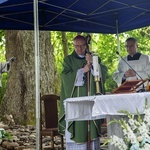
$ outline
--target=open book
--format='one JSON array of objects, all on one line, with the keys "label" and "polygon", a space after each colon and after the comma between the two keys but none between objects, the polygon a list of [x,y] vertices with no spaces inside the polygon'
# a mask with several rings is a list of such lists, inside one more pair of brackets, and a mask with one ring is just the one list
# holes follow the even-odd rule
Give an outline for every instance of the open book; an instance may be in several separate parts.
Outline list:
[{"label": "open book", "polygon": [[137,92],[137,89],[138,87],[143,85],[144,87],[144,83],[148,80],[146,79],[144,80],[140,80],[126,81],[124,83],[114,90],[113,90],[112,94],[123,93],[132,93]]}]

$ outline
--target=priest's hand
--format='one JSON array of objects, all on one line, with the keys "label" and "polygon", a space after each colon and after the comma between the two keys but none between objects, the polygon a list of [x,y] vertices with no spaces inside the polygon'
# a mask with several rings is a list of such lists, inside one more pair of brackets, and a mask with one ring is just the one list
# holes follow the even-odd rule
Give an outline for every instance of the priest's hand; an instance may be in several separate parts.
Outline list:
[{"label": "priest's hand", "polygon": [[85,57],[87,62],[90,63],[92,63],[93,62],[91,54],[87,53]]},{"label": "priest's hand", "polygon": [[88,63],[83,67],[83,72],[85,73],[91,70],[91,65],[92,64]]},{"label": "priest's hand", "polygon": [[136,75],[136,74],[132,69],[128,69],[125,73],[124,75],[126,78],[131,77],[137,76]]}]

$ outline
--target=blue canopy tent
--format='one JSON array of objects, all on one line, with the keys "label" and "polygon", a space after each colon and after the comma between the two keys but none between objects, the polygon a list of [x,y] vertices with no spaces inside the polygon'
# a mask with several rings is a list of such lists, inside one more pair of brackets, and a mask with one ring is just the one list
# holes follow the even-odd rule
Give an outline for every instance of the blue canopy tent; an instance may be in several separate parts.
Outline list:
[{"label": "blue canopy tent", "polygon": [[[119,33],[124,32],[130,30],[150,25],[150,0],[69,0],[65,1],[51,0],[35,0],[39,2],[38,3],[39,27],[40,30],[67,31],[81,32],[98,33],[104,33],[115,34],[117,29]],[[1,0],[3,3],[0,4],[0,29],[23,30],[34,30],[34,15],[33,6],[34,0]]]},{"label": "blue canopy tent", "polygon": [[66,1],[58,0],[0,0],[0,29],[11,30],[34,30],[35,36],[35,58],[36,76],[35,74],[36,82],[36,118],[37,126],[36,124],[37,132],[37,144],[36,149],[39,150],[39,121],[40,117],[39,110],[39,101],[40,97],[39,93],[39,30],[60,31],[87,32],[85,33],[97,33],[116,34],[150,25],[150,0],[64,0]]}]

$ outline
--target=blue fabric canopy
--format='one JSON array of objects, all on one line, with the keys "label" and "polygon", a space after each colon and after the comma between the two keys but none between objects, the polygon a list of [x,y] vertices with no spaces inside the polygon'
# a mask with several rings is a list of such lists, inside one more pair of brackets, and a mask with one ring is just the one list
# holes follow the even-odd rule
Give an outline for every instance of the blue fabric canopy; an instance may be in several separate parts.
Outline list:
[{"label": "blue fabric canopy", "polygon": [[[40,30],[59,31],[64,31],[98,33],[107,33],[112,34],[119,33],[139,28],[144,27],[150,25],[150,0],[41,0],[0,0],[0,29],[9,30],[34,30],[35,36],[35,69],[36,75],[35,73],[36,85],[36,127],[37,131],[36,142],[36,150],[40,149],[39,143],[40,115],[39,110],[40,104],[39,106],[40,100],[40,85],[39,78],[40,80],[39,69],[39,41],[38,26]],[[37,7],[37,1],[38,1],[38,10],[33,8]]]},{"label": "blue fabric canopy", "polygon": [[[60,31],[65,31],[97,33],[108,33],[113,34],[118,32],[119,33],[139,28],[144,27],[150,25],[150,0],[39,0],[38,12],[39,18],[39,30]],[[0,29],[26,30],[34,30],[34,19],[33,0],[0,0]]]}]

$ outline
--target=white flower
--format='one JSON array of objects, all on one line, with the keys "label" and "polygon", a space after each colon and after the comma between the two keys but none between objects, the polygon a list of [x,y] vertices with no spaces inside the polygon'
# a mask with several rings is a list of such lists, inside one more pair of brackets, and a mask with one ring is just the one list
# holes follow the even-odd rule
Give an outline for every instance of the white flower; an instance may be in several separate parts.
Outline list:
[{"label": "white flower", "polygon": [[129,119],[129,121],[128,121],[133,131],[137,128],[136,124],[138,123],[132,118],[133,119]]},{"label": "white flower", "polygon": [[138,129],[141,135],[142,134],[147,133],[148,132],[146,124],[143,122],[142,124]]},{"label": "white flower", "polygon": [[118,137],[114,135],[113,135],[110,139],[111,144],[116,146],[117,147],[121,150],[127,150],[127,147],[124,141],[122,140],[124,139],[121,139]]},{"label": "white flower", "polygon": [[142,142],[143,138],[142,136],[138,136],[137,139],[138,142]]},{"label": "white flower", "polygon": [[137,113],[138,117],[133,117],[135,116],[126,111],[120,111],[123,113],[127,115],[129,119],[128,122],[122,119],[118,121],[118,120],[111,121],[111,123],[119,123],[123,129],[124,139],[122,139],[114,135],[110,137],[110,141],[109,142],[120,150],[150,150],[150,108],[148,108],[147,101],[145,103],[145,109],[143,113],[144,114],[143,119],[139,114],[137,110]]},{"label": "white flower", "polygon": [[144,114],[150,116],[150,108],[146,109],[143,111]]},{"label": "white flower", "polygon": [[128,121],[131,126],[134,126],[134,121],[135,123],[134,119],[129,119],[129,121]]},{"label": "white flower", "polygon": [[143,150],[150,150],[150,144],[146,143],[145,143],[144,147],[140,149]]}]

